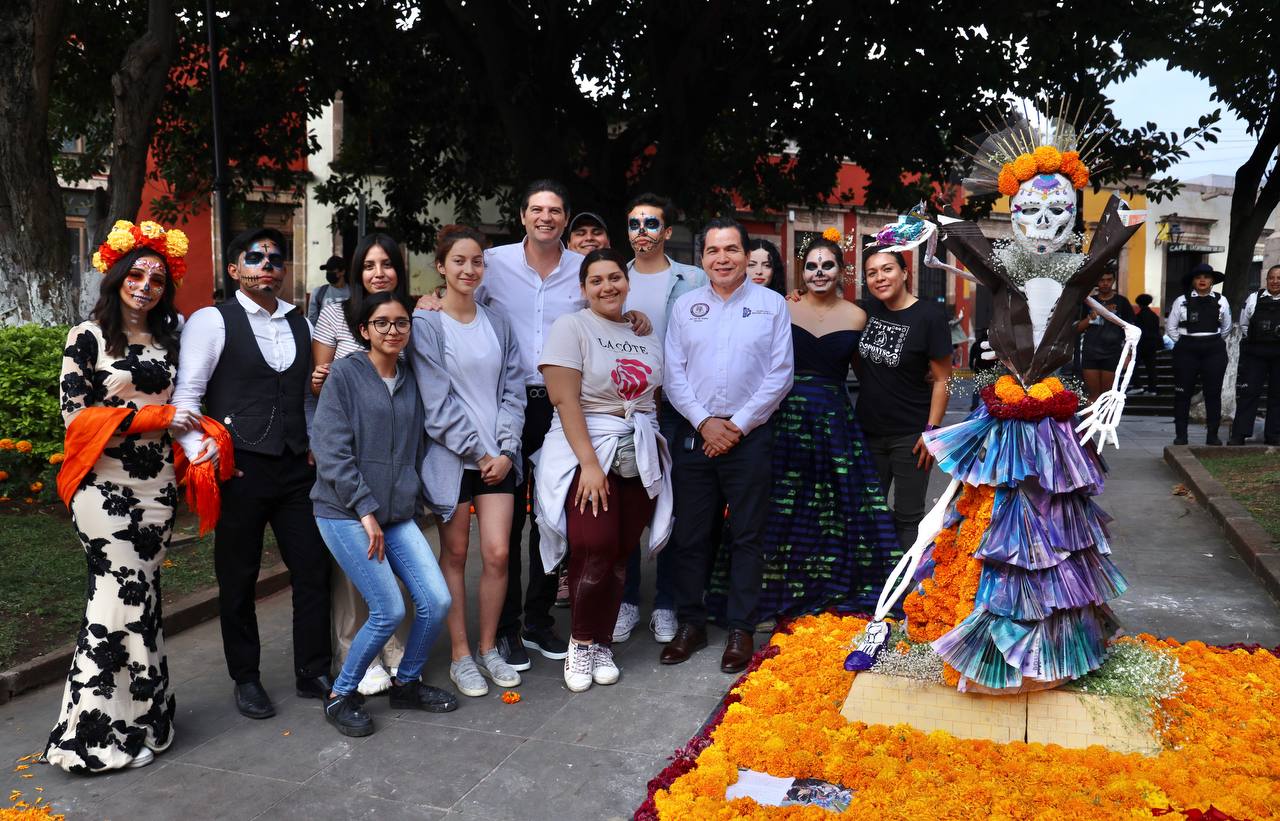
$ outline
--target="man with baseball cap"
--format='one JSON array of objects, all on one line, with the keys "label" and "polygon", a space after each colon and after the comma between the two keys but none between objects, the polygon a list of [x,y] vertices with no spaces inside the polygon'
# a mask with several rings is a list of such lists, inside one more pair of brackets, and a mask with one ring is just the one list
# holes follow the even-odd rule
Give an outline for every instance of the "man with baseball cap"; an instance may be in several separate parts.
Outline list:
[{"label": "man with baseball cap", "polygon": [[611,247],[610,241],[603,218],[592,212],[584,211],[574,216],[569,224],[567,245],[568,249],[576,252],[584,256],[594,250]]},{"label": "man with baseball cap", "polygon": [[319,286],[312,292],[308,306],[308,319],[314,326],[324,305],[333,302],[341,302],[349,299],[349,292],[347,286],[347,266],[343,257],[333,254],[321,268],[326,277],[326,284]]}]

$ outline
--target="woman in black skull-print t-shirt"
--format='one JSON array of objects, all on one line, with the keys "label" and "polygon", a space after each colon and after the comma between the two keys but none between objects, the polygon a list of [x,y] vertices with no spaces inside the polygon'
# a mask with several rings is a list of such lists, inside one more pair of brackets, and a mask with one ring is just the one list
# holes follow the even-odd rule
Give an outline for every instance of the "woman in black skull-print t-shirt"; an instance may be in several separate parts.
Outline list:
[{"label": "woman in black skull-print t-shirt", "polygon": [[885,494],[893,487],[893,514],[899,541],[905,550],[915,541],[919,521],[923,518],[925,494],[933,461],[923,443],[922,432],[940,424],[947,405],[946,383],[951,373],[951,346],[947,318],[940,304],[920,301],[907,290],[907,271],[902,254],[870,249],[864,257],[867,298],[859,302],[869,316],[859,344],[856,368],[860,387],[856,409]]}]

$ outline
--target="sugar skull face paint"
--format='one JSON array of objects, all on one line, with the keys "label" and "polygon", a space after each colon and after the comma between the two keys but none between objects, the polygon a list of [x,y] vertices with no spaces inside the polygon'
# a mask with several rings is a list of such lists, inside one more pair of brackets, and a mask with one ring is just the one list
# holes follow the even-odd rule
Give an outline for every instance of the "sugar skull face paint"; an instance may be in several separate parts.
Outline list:
[{"label": "sugar skull face paint", "polygon": [[119,295],[125,307],[144,312],[151,310],[160,300],[167,285],[167,275],[165,265],[159,257],[148,255],[137,259],[121,283]]},{"label": "sugar skull face paint", "polygon": [[282,283],[284,276],[284,258],[280,248],[271,239],[262,239],[254,242],[243,254],[233,276],[239,282],[242,289],[253,292],[268,294],[274,292]]},{"label": "sugar skull face paint", "polygon": [[1076,212],[1076,194],[1071,182],[1062,174],[1040,174],[1022,183],[1011,201],[1011,218],[1014,240],[1035,254],[1047,254],[1059,250],[1069,239]]},{"label": "sugar skull face paint", "polygon": [[834,255],[829,249],[820,247],[811,251],[806,255],[802,270],[802,275],[806,290],[817,295],[824,295],[830,292],[841,278],[842,272]]}]

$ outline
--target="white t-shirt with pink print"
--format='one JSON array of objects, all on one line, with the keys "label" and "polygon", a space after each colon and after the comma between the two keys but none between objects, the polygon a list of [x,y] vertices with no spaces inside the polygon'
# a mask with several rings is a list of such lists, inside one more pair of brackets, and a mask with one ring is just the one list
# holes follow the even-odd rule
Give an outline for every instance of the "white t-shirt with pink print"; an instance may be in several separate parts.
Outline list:
[{"label": "white t-shirt with pink print", "polygon": [[656,406],[654,393],[663,380],[662,339],[653,335],[638,337],[627,322],[616,322],[603,318],[587,307],[556,320],[544,344],[539,366],[550,365],[572,368],[582,373],[581,405],[584,412],[628,416],[634,411],[654,414]]}]

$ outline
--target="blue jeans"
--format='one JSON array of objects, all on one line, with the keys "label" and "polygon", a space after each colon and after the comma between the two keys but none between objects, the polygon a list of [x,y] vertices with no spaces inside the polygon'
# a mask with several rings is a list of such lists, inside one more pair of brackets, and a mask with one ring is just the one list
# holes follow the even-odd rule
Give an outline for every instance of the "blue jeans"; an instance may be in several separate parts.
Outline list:
[{"label": "blue jeans", "polygon": [[317,525],[328,548],[368,604],[369,618],[356,634],[333,691],[343,695],[354,693],[367,668],[405,616],[404,601],[396,582],[397,576],[410,594],[415,606],[414,621],[396,677],[401,683],[419,679],[429,650],[444,625],[451,600],[445,581],[430,546],[414,521],[409,520],[383,526],[385,546],[385,562],[368,558],[369,538],[359,520],[317,518]]}]

